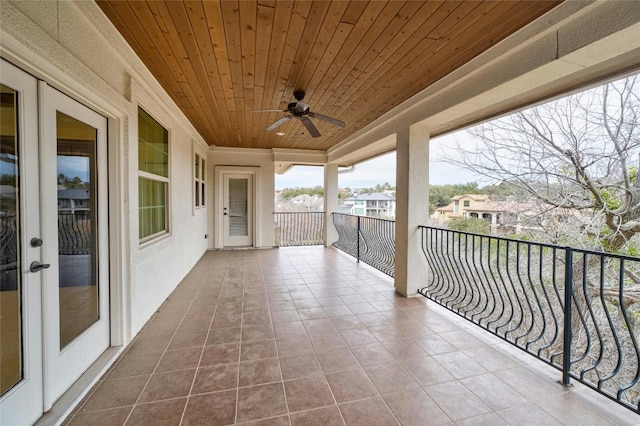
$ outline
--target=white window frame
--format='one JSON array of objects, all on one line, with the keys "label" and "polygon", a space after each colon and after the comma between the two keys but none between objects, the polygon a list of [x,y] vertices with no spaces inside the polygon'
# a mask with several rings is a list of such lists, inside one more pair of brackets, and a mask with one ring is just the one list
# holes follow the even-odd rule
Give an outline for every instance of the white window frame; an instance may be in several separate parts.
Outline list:
[{"label": "white window frame", "polygon": [[[207,175],[206,168],[206,156],[199,150],[194,149],[192,159],[193,179],[194,185],[192,186],[193,196],[193,205],[195,210],[206,208],[207,201],[206,192],[207,187],[206,180]],[[196,162],[198,162],[197,168],[196,166]],[[195,172],[199,171],[199,175]]]},{"label": "white window frame", "polygon": [[[148,115],[167,132],[167,177],[144,171],[138,169],[138,185],[141,178],[157,182],[161,182],[166,184],[165,203],[165,225],[163,230],[147,236],[139,238],[139,244],[142,245],[156,239],[170,234],[171,201],[170,197],[171,191],[171,130],[155,116],[147,111],[150,110],[138,104],[138,109],[140,109]],[[136,123],[138,127],[138,139],[137,141],[138,153],[140,140],[139,133],[139,128],[140,120],[138,119]],[[138,194],[138,216],[139,218],[140,200],[140,194]],[[139,221],[138,225],[140,228],[141,224]],[[138,160],[138,168],[139,166],[139,158]]]}]

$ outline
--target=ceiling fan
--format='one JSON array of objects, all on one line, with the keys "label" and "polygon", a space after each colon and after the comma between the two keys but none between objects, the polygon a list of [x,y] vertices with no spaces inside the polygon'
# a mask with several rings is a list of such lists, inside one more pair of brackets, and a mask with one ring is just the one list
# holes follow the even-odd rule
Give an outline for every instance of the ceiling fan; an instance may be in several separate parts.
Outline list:
[{"label": "ceiling fan", "polygon": [[289,113],[272,124],[265,130],[272,131],[292,118],[298,118],[303,124],[313,138],[321,136],[319,131],[309,118],[315,118],[340,127],[344,129],[345,125],[343,121],[310,111],[310,106],[302,101],[305,95],[305,91],[294,91],[294,96],[297,102],[292,102],[288,104],[287,109],[262,110],[254,111],[255,112],[282,112]]}]

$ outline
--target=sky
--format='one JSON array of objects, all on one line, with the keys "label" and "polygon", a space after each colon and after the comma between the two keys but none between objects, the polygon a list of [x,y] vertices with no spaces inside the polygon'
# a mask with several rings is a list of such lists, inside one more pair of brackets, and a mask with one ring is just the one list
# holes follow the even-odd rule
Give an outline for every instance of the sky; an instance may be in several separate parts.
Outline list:
[{"label": "sky", "polygon": [[57,156],[57,171],[59,175],[61,173],[70,178],[76,177],[80,177],[83,182],[88,182],[89,162],[88,157],[78,156]]},{"label": "sky", "polygon": [[[443,155],[455,155],[455,151],[452,147],[456,146],[456,142],[469,143],[467,133],[463,131],[454,134],[430,140],[430,148],[429,183],[433,185],[455,184],[460,183],[479,182],[481,187],[487,182],[481,182],[479,177],[468,170],[459,168],[437,160]],[[357,164],[354,172],[339,174],[339,188],[367,188],[388,182],[391,186],[395,186],[396,163],[395,151],[368,161]],[[323,186],[323,168],[319,166],[295,166],[283,175],[276,175],[276,189]]]},{"label": "sky", "polygon": [[[79,156],[57,156],[57,174],[61,173],[70,178],[79,177],[83,182],[87,182],[89,178],[88,176],[89,168],[89,160],[87,157]],[[15,174],[17,170],[14,163],[15,157],[11,156],[10,158],[8,155],[6,161],[0,161],[0,175],[4,174],[13,175]]]}]

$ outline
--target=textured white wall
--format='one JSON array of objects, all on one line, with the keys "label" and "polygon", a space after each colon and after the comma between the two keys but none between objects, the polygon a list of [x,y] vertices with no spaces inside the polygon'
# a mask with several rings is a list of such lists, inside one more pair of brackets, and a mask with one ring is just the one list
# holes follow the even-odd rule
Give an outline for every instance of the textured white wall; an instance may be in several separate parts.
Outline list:
[{"label": "textured white wall", "polygon": [[[44,1],[14,2],[2,1],[0,17],[0,51],[3,57],[109,118],[109,165],[110,223],[117,232],[111,234],[111,243],[117,247],[112,253],[112,261],[119,265],[112,270],[113,301],[118,318],[117,343],[126,343],[135,335],[207,249],[207,209],[194,210],[193,205],[193,149],[205,153],[208,148],[201,137],[109,22],[94,2]],[[170,234],[141,246],[138,241],[137,114],[139,104],[170,131]]]}]

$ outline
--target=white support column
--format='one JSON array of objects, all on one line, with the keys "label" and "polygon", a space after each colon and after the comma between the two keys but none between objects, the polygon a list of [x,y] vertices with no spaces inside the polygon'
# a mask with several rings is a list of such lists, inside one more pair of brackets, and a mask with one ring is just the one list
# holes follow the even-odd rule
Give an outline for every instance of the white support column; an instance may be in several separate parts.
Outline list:
[{"label": "white support column", "polygon": [[395,290],[405,296],[415,295],[420,287],[425,286],[426,264],[421,248],[421,234],[418,226],[427,224],[429,209],[429,130],[422,126],[415,125],[396,133],[396,220],[395,243]]},{"label": "white support column", "polygon": [[338,210],[338,164],[324,164],[324,205],[325,217],[324,236],[325,246],[331,246],[334,242],[338,240],[338,235],[333,223],[331,214]]}]

